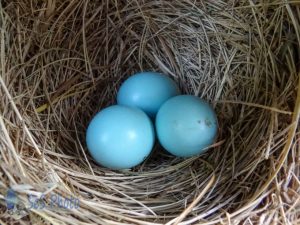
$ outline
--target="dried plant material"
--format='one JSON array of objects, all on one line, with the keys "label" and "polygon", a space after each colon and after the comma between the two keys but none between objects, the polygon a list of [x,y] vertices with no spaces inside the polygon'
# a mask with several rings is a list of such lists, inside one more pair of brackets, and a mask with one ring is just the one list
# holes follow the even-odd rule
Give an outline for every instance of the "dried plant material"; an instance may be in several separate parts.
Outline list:
[{"label": "dried plant material", "polygon": [[[2,0],[0,6],[0,224],[13,224],[17,218],[20,224],[62,224],[207,224],[297,224],[300,220],[300,164],[299,131],[300,93],[299,74],[300,50],[300,2],[283,0],[271,1],[240,0],[218,1],[116,0],[99,1],[93,0],[76,0],[20,1]],[[218,141],[204,155],[187,159],[180,159],[169,155],[158,146],[142,165],[130,170],[114,171],[98,166],[87,153],[85,141],[85,131],[90,120],[101,108],[115,103],[116,93],[121,83],[129,76],[137,72],[147,70],[164,72],[177,81],[183,92],[204,98],[214,105],[220,124]],[[81,207],[63,210],[57,207],[38,209],[28,208],[28,196],[39,200],[38,204],[50,205],[52,196],[68,199],[79,199]],[[16,192],[22,208],[20,214],[12,216],[6,209],[5,203],[6,193],[9,188]]]}]

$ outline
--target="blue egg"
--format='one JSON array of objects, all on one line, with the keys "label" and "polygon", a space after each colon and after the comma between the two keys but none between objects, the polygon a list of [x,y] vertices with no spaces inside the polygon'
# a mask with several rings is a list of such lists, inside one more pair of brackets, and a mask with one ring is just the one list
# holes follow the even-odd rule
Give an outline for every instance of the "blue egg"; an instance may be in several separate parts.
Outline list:
[{"label": "blue egg", "polygon": [[217,133],[218,126],[216,114],[210,105],[203,100],[191,95],[180,95],[170,99],[163,104],[156,116],[156,130],[158,138],[161,144],[167,151],[176,156],[181,157],[190,157],[204,152],[206,147],[214,143]]},{"label": "blue egg", "polygon": [[154,118],[158,111],[161,105],[167,100],[172,97],[180,94],[179,89],[174,81],[167,76],[159,73],[153,72],[141,72],[143,73],[138,73],[128,78],[121,86],[118,93],[117,97],[117,101],[119,105],[124,105],[139,108],[149,115],[150,117]]},{"label": "blue egg", "polygon": [[125,169],[133,167],[141,163],[150,153],[154,144],[155,135],[153,125],[149,117],[144,112],[139,109],[125,106],[114,105],[106,108],[101,111],[93,118],[88,127],[86,135],[86,141],[89,152],[96,162],[103,166],[113,169]]}]

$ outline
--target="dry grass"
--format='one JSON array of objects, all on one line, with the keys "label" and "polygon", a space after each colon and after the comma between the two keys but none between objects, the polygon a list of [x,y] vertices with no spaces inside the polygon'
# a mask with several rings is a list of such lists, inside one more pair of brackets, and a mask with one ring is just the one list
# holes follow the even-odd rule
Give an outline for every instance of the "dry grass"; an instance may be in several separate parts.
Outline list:
[{"label": "dry grass", "polygon": [[[87,224],[189,224],[193,223],[210,224],[300,224],[300,153],[299,149],[300,133],[297,127],[300,107],[299,71],[300,53],[300,1],[277,0],[273,1],[243,0],[239,1],[163,0],[108,0],[104,1],[88,0],[51,0],[45,1],[21,0],[3,0],[0,4],[0,198],[0,224],[11,224],[18,219],[21,224]],[[85,129],[90,119],[99,109],[115,102],[116,91],[122,81],[133,73],[142,70],[153,70],[166,73],[178,82],[184,92],[199,96],[212,102],[217,111],[220,123],[219,141],[203,156],[183,160],[167,155],[157,145],[154,152],[142,165],[128,171],[113,171],[97,166],[87,153],[84,139]],[[80,208],[76,210],[23,210],[24,215],[9,215],[5,208],[4,197],[9,186],[18,192],[21,201],[26,202],[26,194],[40,195],[45,194],[45,201],[49,203],[49,193],[80,198]]]}]

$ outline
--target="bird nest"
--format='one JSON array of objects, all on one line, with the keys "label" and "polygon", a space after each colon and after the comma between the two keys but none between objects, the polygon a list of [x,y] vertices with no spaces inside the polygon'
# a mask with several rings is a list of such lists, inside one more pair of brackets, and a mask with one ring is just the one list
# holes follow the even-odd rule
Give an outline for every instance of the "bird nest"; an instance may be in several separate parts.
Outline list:
[{"label": "bird nest", "polygon": [[[239,1],[161,0],[109,0],[105,1],[87,0],[10,1],[4,0],[0,5],[0,191],[0,224],[11,224],[18,220],[20,224],[187,224],[199,223],[203,224],[238,223],[250,224],[293,223],[299,222],[299,194],[300,190],[299,143],[300,134],[297,126],[300,108],[299,73],[300,19],[299,1],[275,1],[243,0]],[[186,159],[177,158],[168,154],[157,144],[148,160],[133,169],[117,171],[104,168],[96,164],[87,152],[85,138],[87,125],[93,116],[102,108],[115,103],[117,90],[124,79],[138,71],[157,71],[167,74],[178,83],[183,93],[198,96],[210,102],[217,112],[219,123],[219,134],[216,143],[203,155]],[[65,200],[77,199],[78,207],[65,207],[54,201],[54,196]],[[7,209],[7,189],[14,193],[17,200],[11,209]]]}]

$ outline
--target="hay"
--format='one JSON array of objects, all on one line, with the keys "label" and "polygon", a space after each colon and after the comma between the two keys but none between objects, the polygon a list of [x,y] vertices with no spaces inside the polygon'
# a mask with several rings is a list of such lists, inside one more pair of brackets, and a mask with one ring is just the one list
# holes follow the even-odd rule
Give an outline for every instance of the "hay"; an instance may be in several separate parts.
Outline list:
[{"label": "hay", "polygon": [[[263,1],[245,0],[239,1],[149,0],[109,0],[105,1],[83,0],[14,1],[4,0],[0,5],[0,102],[0,150],[0,224],[12,224],[16,219],[22,224],[89,224],[217,224],[221,223],[236,224],[295,224],[300,222],[299,139],[298,119],[300,107],[299,71],[300,21],[299,1]],[[220,123],[218,142],[204,155],[184,160],[168,155],[157,145],[151,156],[141,165],[131,170],[113,171],[97,166],[87,153],[84,138],[86,126],[94,114],[102,108],[115,102],[115,94],[122,81],[131,74],[142,70],[152,70],[166,73],[178,82],[183,92],[193,94],[210,101],[216,109]],[[9,187],[16,191],[21,202],[26,203],[28,194],[38,197],[44,194],[44,201],[49,204],[49,195],[54,193],[67,197],[73,196],[80,198],[80,208],[71,210],[54,209],[23,209],[22,215],[10,215],[6,209],[4,200],[6,191]]]}]

